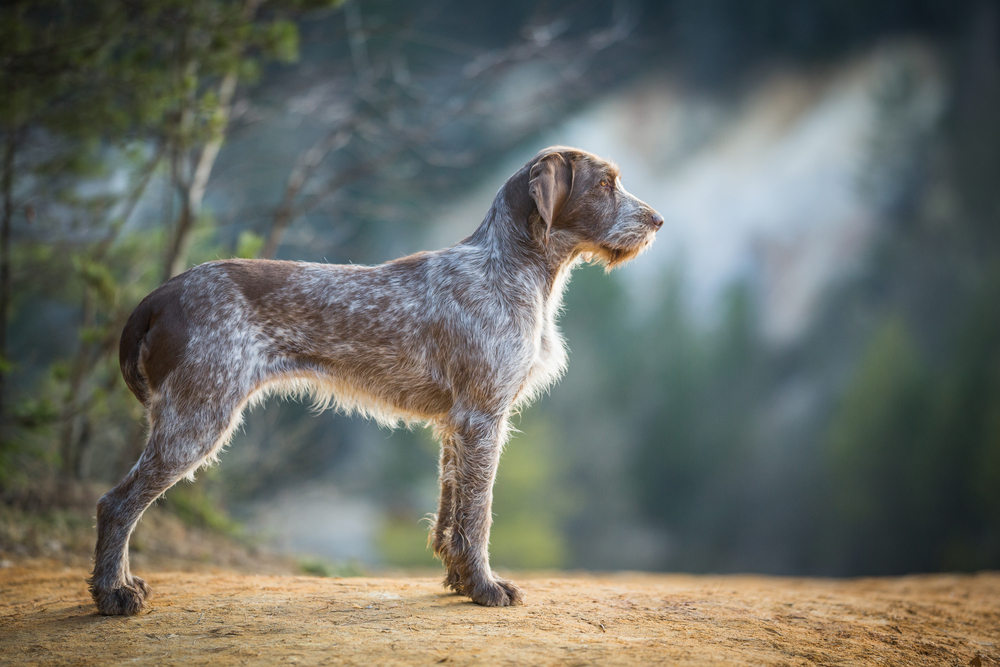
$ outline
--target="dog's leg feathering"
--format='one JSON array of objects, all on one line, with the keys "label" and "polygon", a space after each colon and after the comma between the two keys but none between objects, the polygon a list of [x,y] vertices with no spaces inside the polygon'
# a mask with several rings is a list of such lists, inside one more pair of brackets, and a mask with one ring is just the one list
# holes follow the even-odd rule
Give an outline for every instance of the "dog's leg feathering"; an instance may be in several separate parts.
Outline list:
[{"label": "dog's leg feathering", "polygon": [[454,529],[454,510],[457,469],[455,462],[456,456],[455,449],[456,445],[454,436],[445,427],[436,429],[441,445],[441,452],[439,466],[440,494],[437,515],[429,537],[434,555],[440,559],[447,569],[444,585],[457,593],[462,593],[461,578],[451,554],[451,536]]}]

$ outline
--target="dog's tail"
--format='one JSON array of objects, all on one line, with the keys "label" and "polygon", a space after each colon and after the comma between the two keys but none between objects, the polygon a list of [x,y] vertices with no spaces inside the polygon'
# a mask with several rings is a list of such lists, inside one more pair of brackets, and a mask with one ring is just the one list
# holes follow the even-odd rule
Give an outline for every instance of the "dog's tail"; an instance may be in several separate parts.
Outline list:
[{"label": "dog's tail", "polygon": [[121,337],[119,349],[119,358],[121,371],[126,384],[130,390],[144,406],[148,408],[150,395],[149,384],[140,367],[140,358],[143,342],[151,324],[153,309],[148,298],[140,303],[128,318]]}]

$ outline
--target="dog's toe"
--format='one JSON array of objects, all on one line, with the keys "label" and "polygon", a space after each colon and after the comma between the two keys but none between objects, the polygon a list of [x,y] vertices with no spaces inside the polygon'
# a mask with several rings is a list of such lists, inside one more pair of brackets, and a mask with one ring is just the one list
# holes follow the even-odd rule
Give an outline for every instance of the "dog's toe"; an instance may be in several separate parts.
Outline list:
[{"label": "dog's toe", "polygon": [[480,582],[471,587],[466,587],[466,592],[475,603],[485,606],[494,607],[515,605],[523,603],[523,595],[519,587],[507,580],[496,578]]},{"label": "dog's toe", "polygon": [[519,605],[523,604],[523,593],[519,586],[518,586],[512,581],[500,578],[496,578],[495,581],[507,594],[510,605]]}]

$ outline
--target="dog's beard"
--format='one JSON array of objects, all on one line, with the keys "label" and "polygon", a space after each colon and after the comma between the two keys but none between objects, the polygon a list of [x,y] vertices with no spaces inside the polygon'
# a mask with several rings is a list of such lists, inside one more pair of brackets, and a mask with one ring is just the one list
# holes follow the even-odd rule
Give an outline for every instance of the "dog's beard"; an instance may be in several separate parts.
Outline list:
[{"label": "dog's beard", "polygon": [[585,254],[585,259],[602,264],[609,271],[634,259],[648,248],[654,238],[650,236],[637,243],[628,245],[610,244],[599,244],[595,250]]}]

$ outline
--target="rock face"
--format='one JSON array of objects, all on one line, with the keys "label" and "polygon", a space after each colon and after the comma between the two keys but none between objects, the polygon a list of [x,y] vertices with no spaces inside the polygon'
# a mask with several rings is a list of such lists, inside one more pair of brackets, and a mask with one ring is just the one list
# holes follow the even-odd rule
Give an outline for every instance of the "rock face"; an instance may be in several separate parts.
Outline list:
[{"label": "rock face", "polygon": [[[946,85],[937,53],[919,42],[888,42],[867,53],[818,70],[776,65],[750,80],[742,91],[725,98],[694,92],[662,73],[618,90],[552,130],[541,142],[580,146],[621,164],[626,189],[639,193],[666,218],[657,243],[621,277],[634,285],[633,296],[641,302],[676,259],[682,262],[693,307],[711,318],[722,293],[734,280],[749,279],[761,299],[763,333],[776,344],[791,342],[807,327],[826,287],[857,269],[892,198],[914,185],[911,162],[920,164],[918,149],[945,109]],[[488,181],[488,186],[443,211],[436,242],[447,243],[466,234],[493,197],[493,185],[510,165],[523,163],[532,148],[511,156]]]},{"label": "rock face", "polygon": [[155,592],[150,612],[131,618],[97,616],[78,568],[58,571],[37,565],[0,568],[0,647],[5,665],[179,664],[339,664],[424,665],[428,664],[539,665],[585,664],[924,665],[1000,665],[1000,574],[940,575],[842,581],[833,580],[665,575],[519,576],[528,597],[524,606],[501,609],[483,608],[443,591],[436,578],[315,578],[218,574],[146,573]]}]

